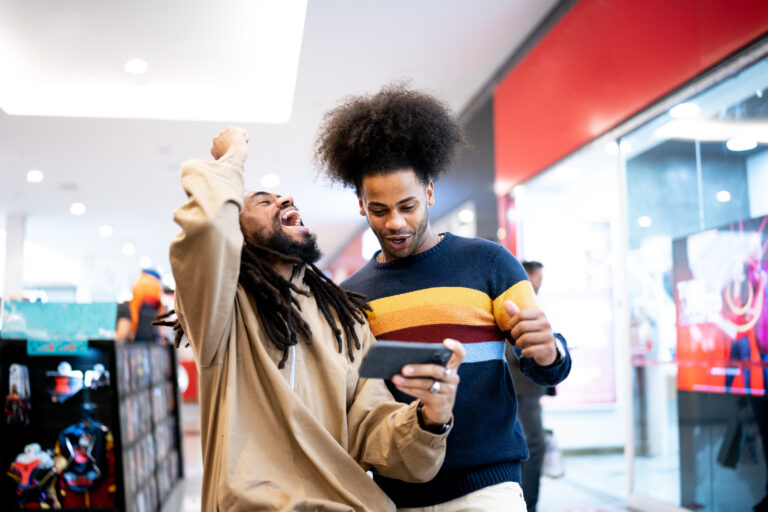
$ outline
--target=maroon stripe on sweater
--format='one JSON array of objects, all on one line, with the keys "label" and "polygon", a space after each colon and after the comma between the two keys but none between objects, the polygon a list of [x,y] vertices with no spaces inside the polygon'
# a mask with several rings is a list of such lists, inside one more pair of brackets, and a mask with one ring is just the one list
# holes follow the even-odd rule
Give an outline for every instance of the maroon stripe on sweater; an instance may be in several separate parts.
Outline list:
[{"label": "maroon stripe on sweater", "polygon": [[451,324],[435,324],[433,325],[425,325],[385,332],[377,334],[377,339],[384,340],[388,340],[422,342],[441,342],[446,338],[452,338],[464,343],[472,343],[492,341],[500,341],[505,339],[503,334],[495,325],[485,326],[470,326]]}]

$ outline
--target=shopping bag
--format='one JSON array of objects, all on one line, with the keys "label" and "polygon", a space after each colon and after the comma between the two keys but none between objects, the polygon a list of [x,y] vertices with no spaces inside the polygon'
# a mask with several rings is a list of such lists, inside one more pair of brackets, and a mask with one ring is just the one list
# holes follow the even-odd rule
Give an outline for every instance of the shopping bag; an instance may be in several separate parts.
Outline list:
[{"label": "shopping bag", "polygon": [[729,423],[724,435],[717,457],[717,462],[725,467],[732,468],[736,468],[740,456],[743,428],[741,423],[738,418],[732,418]]},{"label": "shopping bag", "polygon": [[564,476],[564,466],[562,452],[559,448],[557,441],[552,430],[547,429],[545,431],[545,452],[542,467],[542,474],[552,478],[559,478]]}]

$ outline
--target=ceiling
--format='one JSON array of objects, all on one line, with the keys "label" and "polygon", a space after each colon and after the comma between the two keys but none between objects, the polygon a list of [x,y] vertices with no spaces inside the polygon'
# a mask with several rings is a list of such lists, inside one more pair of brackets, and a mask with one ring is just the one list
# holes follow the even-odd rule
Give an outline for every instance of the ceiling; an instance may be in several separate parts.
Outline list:
[{"label": "ceiling", "polygon": [[[362,226],[353,193],[328,185],[314,174],[311,152],[315,133],[322,116],[346,95],[374,92],[389,81],[407,79],[415,87],[432,92],[459,113],[555,5],[556,0],[396,0],[388,1],[307,1],[292,107],[288,123],[239,123],[250,135],[246,187],[257,188],[262,174],[278,174],[282,182],[275,192],[292,195],[326,256],[336,253]],[[148,256],[155,266],[168,271],[167,246],[177,227],[172,221],[173,210],[185,200],[179,184],[180,163],[189,158],[207,158],[211,138],[231,123],[224,119],[212,121],[59,117],[43,113],[33,116],[11,116],[0,110],[0,215],[25,215],[25,238],[79,263],[94,300],[108,300],[129,288],[139,271],[139,257]],[[22,49],[26,67],[48,84],[95,84],[124,80],[123,63],[139,49],[150,67],[141,84],[183,88],[177,77],[199,77],[209,89],[232,103],[232,82],[250,62],[237,50],[239,33],[248,33],[241,12],[247,0],[106,3],[81,0],[0,1],[0,39],[7,50]],[[0,65],[0,109],[3,105],[4,86],[12,69]],[[26,172],[37,168],[46,175],[43,183],[27,183]],[[71,202],[84,202],[87,211],[79,217],[68,213]],[[242,92],[234,99],[246,109],[258,100]],[[115,229],[112,238],[101,238],[97,231],[105,223]],[[120,249],[126,241],[136,245],[136,255],[124,256]],[[158,71],[157,66],[173,66],[173,73]]]}]

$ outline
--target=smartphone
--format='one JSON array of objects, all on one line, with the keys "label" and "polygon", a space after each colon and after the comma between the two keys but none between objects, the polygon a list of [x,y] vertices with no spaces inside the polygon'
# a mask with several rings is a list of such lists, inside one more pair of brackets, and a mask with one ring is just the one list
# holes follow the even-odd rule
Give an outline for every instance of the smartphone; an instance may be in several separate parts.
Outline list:
[{"label": "smartphone", "polygon": [[403,366],[410,364],[434,364],[445,366],[453,353],[441,343],[428,343],[381,340],[373,344],[362,361],[359,373],[361,377],[389,379],[394,375],[399,374]]}]

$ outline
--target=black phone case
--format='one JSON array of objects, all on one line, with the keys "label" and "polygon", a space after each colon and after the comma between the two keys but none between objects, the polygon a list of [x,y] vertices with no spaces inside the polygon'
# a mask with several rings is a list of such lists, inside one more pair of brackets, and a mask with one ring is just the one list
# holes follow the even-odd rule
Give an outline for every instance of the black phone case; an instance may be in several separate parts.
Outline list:
[{"label": "black phone case", "polygon": [[389,379],[394,375],[399,374],[403,366],[410,364],[434,364],[445,366],[453,353],[440,343],[403,342],[382,340],[374,344],[363,359],[359,372],[360,376],[366,378],[378,378]]}]

